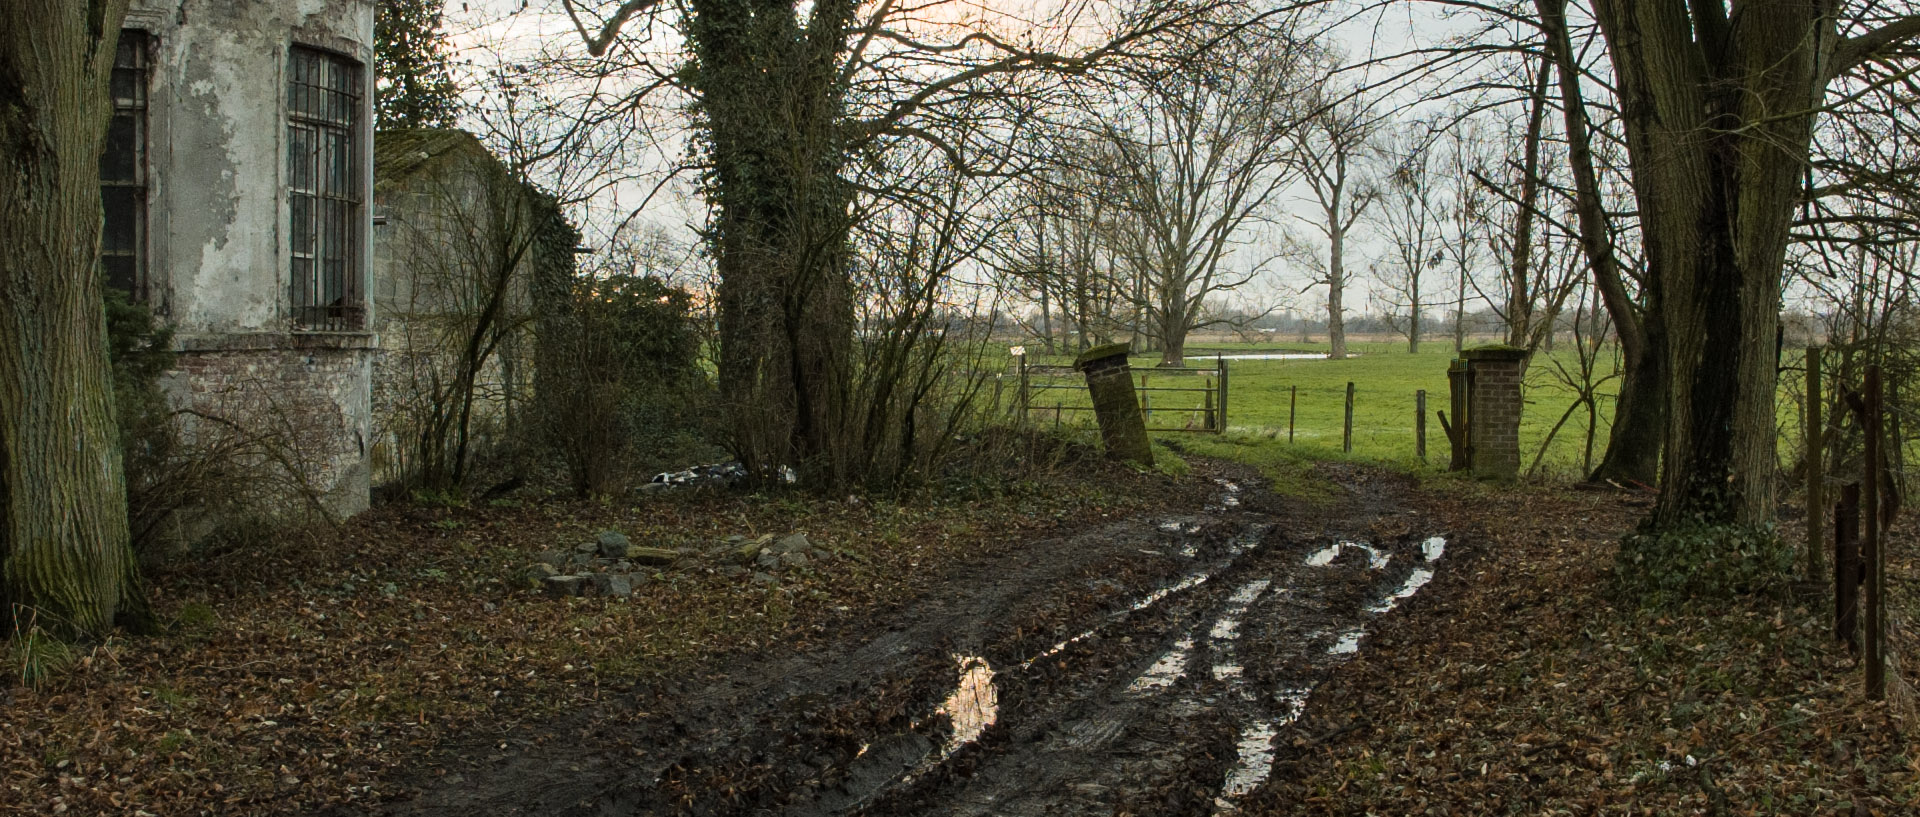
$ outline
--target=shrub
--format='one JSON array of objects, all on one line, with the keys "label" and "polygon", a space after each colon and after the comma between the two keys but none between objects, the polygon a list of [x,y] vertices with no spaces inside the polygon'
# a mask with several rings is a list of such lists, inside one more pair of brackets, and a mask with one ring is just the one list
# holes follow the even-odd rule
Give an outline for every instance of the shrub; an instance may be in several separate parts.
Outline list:
[{"label": "shrub", "polygon": [[561,320],[551,321],[543,342],[551,345],[541,376],[540,397],[548,438],[566,466],[573,489],[580,495],[618,493],[637,467],[667,465],[675,456],[691,456],[700,448],[712,402],[711,388],[698,360],[699,345],[690,292],[638,274],[581,279],[569,294]]}]

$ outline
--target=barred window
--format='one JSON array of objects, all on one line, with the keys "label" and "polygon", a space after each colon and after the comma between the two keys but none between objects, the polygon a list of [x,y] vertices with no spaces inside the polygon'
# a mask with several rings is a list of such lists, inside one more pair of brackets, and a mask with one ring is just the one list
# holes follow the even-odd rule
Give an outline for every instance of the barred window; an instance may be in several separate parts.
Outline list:
[{"label": "barred window", "polygon": [[113,111],[100,164],[103,226],[100,267],[107,286],[128,292],[136,300],[148,300],[147,255],[148,92],[150,79],[149,38],[145,31],[129,29],[121,31],[110,85]]},{"label": "barred window", "polygon": [[327,52],[295,46],[291,51],[288,92],[289,198],[291,221],[291,268],[290,297],[295,327],[313,330],[350,330],[362,328],[365,316],[362,271],[364,181],[361,162],[362,84],[359,64]]}]

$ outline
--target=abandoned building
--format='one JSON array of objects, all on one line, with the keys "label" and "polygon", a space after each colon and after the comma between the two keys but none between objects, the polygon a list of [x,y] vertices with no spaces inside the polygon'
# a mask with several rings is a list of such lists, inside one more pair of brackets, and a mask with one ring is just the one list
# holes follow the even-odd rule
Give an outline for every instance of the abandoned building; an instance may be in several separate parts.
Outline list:
[{"label": "abandoned building", "polygon": [[[131,294],[171,329],[177,365],[161,382],[186,444],[208,449],[239,436],[250,442],[229,449],[278,469],[272,496],[342,517],[367,508],[371,486],[392,480],[445,477],[512,423],[531,383],[531,322],[525,257],[559,213],[552,201],[515,176],[473,136],[457,130],[373,132],[373,3],[369,0],[275,0],[242,4],[217,0],[134,0],[121,37],[112,84],[115,111],[101,165],[104,223],[102,268],[108,285]],[[439,450],[423,442],[435,426],[458,450]]]},{"label": "abandoned building", "polygon": [[534,352],[532,274],[553,203],[507,167],[472,134],[455,129],[385,130],[375,135],[375,183],[374,327],[381,342],[372,380],[373,433],[370,456],[373,484],[442,486],[460,481],[475,454],[501,449],[524,414],[531,395]]},{"label": "abandoned building", "polygon": [[220,0],[134,0],[122,35],[111,85],[115,109],[101,166],[104,221],[102,268],[109,285],[127,291],[172,329],[178,364],[162,383],[189,439],[227,429],[288,438],[285,467],[298,472],[309,502],[344,516],[368,504],[371,369],[377,346],[368,294],[371,265],[371,79],[374,8],[372,0],[283,0],[237,3]]}]

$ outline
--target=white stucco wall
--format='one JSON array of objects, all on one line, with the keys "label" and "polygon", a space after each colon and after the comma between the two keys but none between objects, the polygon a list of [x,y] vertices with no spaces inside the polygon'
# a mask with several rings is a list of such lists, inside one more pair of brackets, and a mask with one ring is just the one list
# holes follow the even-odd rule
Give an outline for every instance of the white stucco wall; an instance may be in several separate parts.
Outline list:
[{"label": "white stucco wall", "polygon": [[157,315],[173,327],[181,364],[163,382],[174,405],[214,413],[269,433],[286,419],[269,415],[285,406],[301,406],[324,449],[310,452],[310,476],[335,512],[352,513],[366,508],[372,354],[378,343],[371,331],[295,332],[291,313],[287,124],[287,81],[290,49],[297,44],[338,53],[360,62],[363,104],[360,119],[362,293],[371,298],[371,185],[374,0],[134,0],[125,27],[144,30],[152,37],[148,146],[148,216],[149,289]]},{"label": "white stucco wall", "polygon": [[[289,49],[296,44],[337,52],[361,62],[363,94],[369,102],[361,123],[363,190],[371,193],[371,123],[373,8],[372,0],[135,0],[126,27],[145,29],[154,39],[149,145],[152,273],[161,311],[183,337],[205,333],[282,332],[289,330],[286,93]],[[364,234],[371,237],[370,204],[362,209]],[[371,269],[371,250],[364,251],[363,275]]]}]

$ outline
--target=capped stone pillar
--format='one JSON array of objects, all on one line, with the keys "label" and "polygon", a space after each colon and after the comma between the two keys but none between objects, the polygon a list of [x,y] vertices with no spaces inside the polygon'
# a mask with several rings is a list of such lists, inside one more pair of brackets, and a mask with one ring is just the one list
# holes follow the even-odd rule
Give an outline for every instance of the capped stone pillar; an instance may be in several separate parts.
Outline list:
[{"label": "capped stone pillar", "polygon": [[1152,466],[1154,459],[1143,418],[1132,383],[1128,355],[1131,349],[1128,342],[1094,347],[1078,356],[1074,366],[1085,374],[1094,409],[1109,458]]}]

